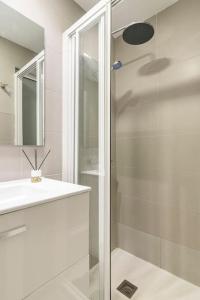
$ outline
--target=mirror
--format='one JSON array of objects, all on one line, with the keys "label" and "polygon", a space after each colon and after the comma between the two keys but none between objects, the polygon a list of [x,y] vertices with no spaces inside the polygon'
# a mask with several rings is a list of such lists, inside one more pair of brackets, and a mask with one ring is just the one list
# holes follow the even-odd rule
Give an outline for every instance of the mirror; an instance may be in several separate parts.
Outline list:
[{"label": "mirror", "polygon": [[45,58],[44,41],[44,29],[5,4],[0,1],[0,145],[35,146],[44,146],[44,62]]}]

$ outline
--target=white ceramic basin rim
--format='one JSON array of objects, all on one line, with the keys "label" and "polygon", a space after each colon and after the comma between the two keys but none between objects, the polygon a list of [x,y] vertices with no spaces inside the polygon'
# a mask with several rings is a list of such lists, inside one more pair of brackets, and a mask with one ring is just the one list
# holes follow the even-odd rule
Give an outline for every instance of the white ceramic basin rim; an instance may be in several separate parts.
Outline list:
[{"label": "white ceramic basin rim", "polygon": [[30,179],[24,179],[15,181],[5,182],[0,183],[0,214],[2,214],[17,210],[28,207],[37,205],[43,203],[60,199],[69,197],[81,193],[90,191],[90,188],[65,182],[44,178],[43,177],[41,183],[31,183]]},{"label": "white ceramic basin rim", "polygon": [[43,195],[47,194],[47,192],[42,190],[43,189],[36,189],[32,187],[24,185],[17,185],[13,186],[10,186],[0,187],[0,201],[6,201],[25,198],[33,197],[34,195],[37,196],[43,194]]}]

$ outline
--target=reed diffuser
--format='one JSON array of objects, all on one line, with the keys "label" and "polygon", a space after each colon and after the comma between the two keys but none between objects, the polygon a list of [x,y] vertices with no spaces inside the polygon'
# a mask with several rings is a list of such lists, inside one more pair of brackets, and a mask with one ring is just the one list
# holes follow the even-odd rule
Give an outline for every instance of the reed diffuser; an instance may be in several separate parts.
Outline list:
[{"label": "reed diffuser", "polygon": [[51,151],[51,150],[48,151],[44,158],[38,166],[38,156],[37,149],[34,150],[34,163],[32,163],[30,158],[28,156],[26,152],[22,149],[22,151],[30,165],[32,169],[31,172],[31,181],[32,183],[36,183],[41,182],[42,178],[42,173],[41,168],[46,160]]}]

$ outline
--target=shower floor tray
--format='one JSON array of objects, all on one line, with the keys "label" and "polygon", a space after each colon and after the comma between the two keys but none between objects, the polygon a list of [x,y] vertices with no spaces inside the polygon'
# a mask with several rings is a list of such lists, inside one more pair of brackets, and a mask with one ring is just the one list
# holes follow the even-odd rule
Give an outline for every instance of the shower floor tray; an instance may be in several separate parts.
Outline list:
[{"label": "shower floor tray", "polygon": [[128,298],[120,293],[117,288],[122,281],[127,280],[139,288],[137,290],[131,299],[134,300],[200,300],[200,288],[170,273],[127,252],[121,249],[115,249],[112,253],[112,300],[128,300]]}]

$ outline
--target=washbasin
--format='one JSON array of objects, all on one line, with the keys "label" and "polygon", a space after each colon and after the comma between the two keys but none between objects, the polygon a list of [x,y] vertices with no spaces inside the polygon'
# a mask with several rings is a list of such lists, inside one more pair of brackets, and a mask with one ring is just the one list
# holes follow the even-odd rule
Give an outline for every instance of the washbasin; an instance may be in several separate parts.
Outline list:
[{"label": "washbasin", "polygon": [[36,205],[43,203],[61,199],[65,197],[69,197],[77,194],[90,191],[90,188],[78,185],[60,181],[44,178],[42,178],[42,181],[38,183],[31,183],[30,179],[24,179],[15,181],[5,182],[0,183],[0,215],[6,213],[28,207]]},{"label": "washbasin", "polygon": [[0,189],[0,201],[6,201],[20,199],[24,199],[28,197],[38,196],[42,194],[45,195],[46,192],[41,189],[30,187],[32,186],[20,185],[16,185],[12,186],[1,186]]}]

